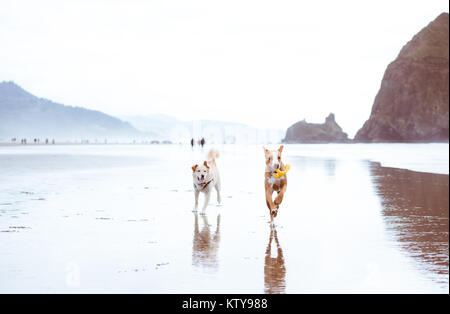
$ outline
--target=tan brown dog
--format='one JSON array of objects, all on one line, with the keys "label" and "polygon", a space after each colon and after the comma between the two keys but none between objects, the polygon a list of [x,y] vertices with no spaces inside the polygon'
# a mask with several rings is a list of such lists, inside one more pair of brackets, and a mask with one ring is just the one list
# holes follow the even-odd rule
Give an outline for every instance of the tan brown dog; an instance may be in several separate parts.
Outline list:
[{"label": "tan brown dog", "polygon": [[[276,169],[283,171],[285,170],[285,166],[281,159],[281,155],[284,147],[282,144],[277,150],[269,150],[263,147],[265,155],[265,161],[266,165],[265,170],[265,189],[266,203],[268,207],[270,212],[271,222],[273,222],[273,218],[277,216],[278,210],[280,205],[282,201],[287,188],[287,179],[286,174],[278,179],[274,178],[273,175],[276,171]],[[274,192],[278,192],[275,200],[271,199]]]}]

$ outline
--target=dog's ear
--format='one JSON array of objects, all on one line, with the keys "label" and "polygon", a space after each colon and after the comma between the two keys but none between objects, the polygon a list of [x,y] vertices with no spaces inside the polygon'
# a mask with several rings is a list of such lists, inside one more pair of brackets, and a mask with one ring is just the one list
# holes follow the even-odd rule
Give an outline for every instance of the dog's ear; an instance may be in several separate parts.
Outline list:
[{"label": "dog's ear", "polygon": [[198,166],[198,164],[196,164],[192,166],[193,173],[194,172],[195,172]]},{"label": "dog's ear", "polygon": [[283,150],[284,146],[285,145],[281,145],[278,150],[280,154]]},{"label": "dog's ear", "polygon": [[204,161],[204,166],[205,166],[209,169],[210,168],[207,162],[208,161]]},{"label": "dog's ear", "polygon": [[264,151],[264,153],[268,153],[270,151],[264,146],[262,147]]}]

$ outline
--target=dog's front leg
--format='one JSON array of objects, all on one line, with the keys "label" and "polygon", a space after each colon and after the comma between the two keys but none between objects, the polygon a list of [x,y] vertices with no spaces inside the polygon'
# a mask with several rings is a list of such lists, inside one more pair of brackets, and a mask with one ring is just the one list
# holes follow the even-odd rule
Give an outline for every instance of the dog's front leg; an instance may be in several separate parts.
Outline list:
[{"label": "dog's front leg", "polygon": [[195,200],[194,211],[197,211],[198,205],[198,200],[200,191],[196,190],[195,191]]},{"label": "dog's front leg", "polygon": [[271,219],[273,219],[273,217],[272,217],[275,211],[275,205],[272,199],[272,195],[273,191],[266,190],[266,203],[269,209],[271,215]]},{"label": "dog's front leg", "polygon": [[209,203],[211,194],[211,191],[207,191],[205,197],[205,202],[203,207],[202,212],[205,213],[205,211]]},{"label": "dog's front leg", "polygon": [[278,193],[276,199],[275,197],[274,203],[277,208],[277,210],[282,201],[287,187],[285,184]]}]

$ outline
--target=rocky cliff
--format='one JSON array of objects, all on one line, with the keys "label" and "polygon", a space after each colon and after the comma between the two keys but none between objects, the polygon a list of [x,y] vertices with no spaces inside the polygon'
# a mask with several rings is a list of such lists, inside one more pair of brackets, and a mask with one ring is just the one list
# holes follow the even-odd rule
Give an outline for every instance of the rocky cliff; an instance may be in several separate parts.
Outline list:
[{"label": "rocky cliff", "polygon": [[449,136],[449,13],[443,13],[423,29],[409,42],[403,47],[398,56],[387,68],[383,77],[380,89],[375,99],[370,117],[356,134],[355,141],[364,142],[425,142],[448,141]]},{"label": "rocky cliff", "polygon": [[287,129],[286,135],[283,141],[285,143],[324,143],[343,142],[347,142],[348,138],[347,134],[343,132],[342,128],[336,123],[334,114],[330,113],[323,124],[318,124],[308,123],[304,120],[296,123],[291,126]]}]

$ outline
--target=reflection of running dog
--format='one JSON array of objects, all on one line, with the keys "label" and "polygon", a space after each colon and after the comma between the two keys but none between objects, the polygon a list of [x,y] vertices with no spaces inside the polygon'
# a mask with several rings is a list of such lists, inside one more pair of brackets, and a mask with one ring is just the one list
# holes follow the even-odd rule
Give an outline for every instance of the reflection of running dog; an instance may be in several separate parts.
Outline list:
[{"label": "reflection of running dog", "polygon": [[[270,235],[270,239],[265,253],[265,257],[264,278],[265,285],[264,289],[265,293],[277,294],[278,293],[285,293],[286,282],[285,284],[286,271],[282,249],[279,243],[276,229],[271,228]],[[271,257],[272,241],[274,238],[277,248],[277,257]]]},{"label": "reflection of running dog", "polygon": [[212,268],[217,268],[218,265],[217,256],[220,240],[220,215],[217,216],[217,222],[216,229],[213,235],[211,235],[210,228],[206,215],[201,215],[203,223],[202,229],[200,231],[197,213],[195,213],[194,238],[193,236],[193,251],[192,255],[193,259],[193,265],[198,266],[202,266]]}]

